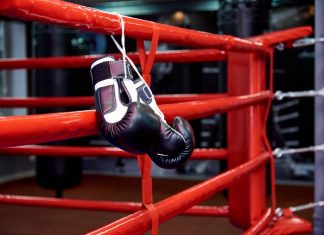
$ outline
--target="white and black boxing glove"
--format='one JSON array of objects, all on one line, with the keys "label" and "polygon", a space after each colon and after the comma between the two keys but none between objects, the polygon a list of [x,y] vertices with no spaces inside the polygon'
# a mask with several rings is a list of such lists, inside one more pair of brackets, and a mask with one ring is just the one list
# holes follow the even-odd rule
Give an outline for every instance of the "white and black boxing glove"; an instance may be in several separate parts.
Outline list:
[{"label": "white and black boxing glove", "polygon": [[170,169],[178,168],[185,162],[189,159],[193,151],[195,143],[194,133],[188,121],[181,117],[176,117],[173,122],[173,127],[167,124],[164,118],[164,115],[161,111],[157,105],[153,95],[149,87],[143,79],[139,78],[135,80],[135,85],[141,101],[149,105],[155,112],[160,118],[161,122],[159,137],[150,149],[148,154],[155,164],[163,168]]},{"label": "white and black boxing glove", "polygon": [[[137,92],[129,65],[126,61],[125,69],[123,61],[120,60],[116,61],[110,57],[105,57],[94,62],[91,67],[91,74],[94,91],[97,122],[100,131],[104,138],[114,145],[128,152],[136,154],[142,154],[147,153],[153,148],[160,134],[161,125],[160,118],[147,104],[139,102],[138,92]],[[126,77],[124,71],[126,69]]]}]

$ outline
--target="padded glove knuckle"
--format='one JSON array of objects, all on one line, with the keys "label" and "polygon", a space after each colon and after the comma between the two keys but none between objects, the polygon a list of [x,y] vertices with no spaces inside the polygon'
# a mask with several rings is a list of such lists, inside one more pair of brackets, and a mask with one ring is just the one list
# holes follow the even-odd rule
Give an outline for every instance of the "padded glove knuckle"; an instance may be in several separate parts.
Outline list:
[{"label": "padded glove knuckle", "polygon": [[186,120],[181,117],[175,117],[173,124],[173,128],[166,123],[162,122],[160,134],[159,138],[149,153],[148,153],[152,160],[159,166],[163,168],[170,169],[178,168],[182,165],[188,160],[192,153],[195,145],[195,141],[193,131],[190,125]]}]

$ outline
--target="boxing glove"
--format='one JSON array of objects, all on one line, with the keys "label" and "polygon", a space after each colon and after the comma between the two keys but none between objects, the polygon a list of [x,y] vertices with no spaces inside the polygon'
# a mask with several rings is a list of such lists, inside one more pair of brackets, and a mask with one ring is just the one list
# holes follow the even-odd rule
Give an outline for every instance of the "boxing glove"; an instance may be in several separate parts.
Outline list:
[{"label": "boxing glove", "polygon": [[176,117],[173,122],[173,127],[167,124],[164,118],[163,114],[157,105],[155,100],[149,87],[143,79],[139,78],[135,80],[135,84],[141,102],[149,105],[160,118],[161,122],[159,137],[150,149],[148,154],[155,164],[163,168],[172,169],[180,167],[183,163],[187,161],[191,155],[193,151],[195,143],[194,134],[190,124],[186,120],[181,117]]},{"label": "boxing glove", "polygon": [[153,146],[159,136],[161,125],[160,118],[147,104],[139,102],[138,93],[133,79],[132,72],[127,61],[125,66],[122,60],[116,61],[110,57],[105,57],[94,62],[91,67],[91,72],[92,82],[94,89],[95,103],[97,122],[100,131],[104,138],[114,145],[128,152],[136,154],[143,154],[148,152]]}]

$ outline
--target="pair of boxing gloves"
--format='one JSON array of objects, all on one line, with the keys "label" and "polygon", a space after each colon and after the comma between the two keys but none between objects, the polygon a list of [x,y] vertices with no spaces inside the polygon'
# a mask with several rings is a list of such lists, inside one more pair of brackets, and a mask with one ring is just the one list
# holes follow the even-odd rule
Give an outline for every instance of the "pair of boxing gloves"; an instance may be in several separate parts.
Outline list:
[{"label": "pair of boxing gloves", "polygon": [[110,57],[105,57],[94,62],[91,67],[91,74],[94,91],[97,122],[100,131],[104,138],[114,145],[128,152],[135,154],[148,154],[154,163],[163,168],[170,169],[177,168],[183,164],[191,155],[194,147],[194,135],[191,126],[186,120],[181,117],[176,117],[173,123],[173,127],[167,124],[162,113],[157,105],[149,87],[142,78],[133,78],[132,70],[128,62],[120,60],[115,60]]}]

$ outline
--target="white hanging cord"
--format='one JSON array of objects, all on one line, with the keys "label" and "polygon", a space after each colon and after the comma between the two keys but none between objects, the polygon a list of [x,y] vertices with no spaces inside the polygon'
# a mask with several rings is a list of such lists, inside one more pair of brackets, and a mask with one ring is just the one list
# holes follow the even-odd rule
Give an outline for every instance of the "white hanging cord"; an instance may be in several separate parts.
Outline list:
[{"label": "white hanging cord", "polygon": [[318,202],[313,202],[306,204],[293,207],[289,207],[289,209],[293,212],[301,211],[302,210],[311,209],[316,207],[320,207],[324,206],[324,201],[316,201]]},{"label": "white hanging cord", "polygon": [[[324,201],[316,201],[318,202],[313,202],[306,204],[293,207],[289,207],[289,210],[294,213],[295,212],[301,211],[303,210],[312,209],[316,207],[320,207],[324,206]],[[275,211],[275,215],[278,217],[280,217],[284,215],[284,210],[281,208],[277,208]]]},{"label": "white hanging cord", "polygon": [[274,154],[277,158],[281,158],[284,155],[290,154],[301,153],[311,152],[324,151],[324,143],[321,143],[323,144],[308,147],[300,148],[292,148],[286,149],[276,148],[273,152],[273,156]]},{"label": "white hanging cord", "polygon": [[322,88],[318,90],[300,91],[292,92],[288,92],[276,91],[274,95],[276,99],[281,100],[284,98],[294,98],[311,97],[320,96],[324,97],[324,87],[322,87]]},{"label": "white hanging cord", "polygon": [[121,47],[120,45],[114,37],[112,34],[111,37],[116,46],[121,53],[123,58],[124,63],[124,67],[125,79],[126,77],[126,62],[125,64],[126,58],[130,64],[139,77],[143,80],[144,80],[142,76],[139,72],[137,68],[131,59],[127,56],[126,52],[125,41],[125,24],[122,15],[121,15],[118,13],[112,13],[119,17],[121,26]]},{"label": "white hanging cord", "polygon": [[123,59],[124,63],[123,64],[124,70],[124,74],[125,78],[127,78],[127,74],[126,65],[125,61],[126,61],[125,57],[126,53],[125,42],[125,35],[124,30],[125,32],[125,26],[124,21],[122,17],[119,13],[112,13],[115,14],[119,17],[120,21],[121,29],[121,41],[122,47],[120,47],[120,46],[112,34],[111,37],[115,44],[118,48],[122,54]]},{"label": "white hanging cord", "polygon": [[[305,38],[297,40],[292,43],[292,47],[295,48],[303,47],[307,46],[311,46],[317,43],[324,43],[324,37],[319,37],[321,38]],[[282,51],[285,49],[285,45],[284,43],[280,43],[275,46],[275,47],[277,50]]]},{"label": "white hanging cord", "polygon": [[[123,58],[124,64],[124,68],[125,78],[127,78],[126,68],[126,64],[125,62],[127,58],[127,60],[144,84],[146,84],[145,80],[139,72],[137,68],[131,59],[127,56],[126,52],[125,41],[125,24],[122,15],[121,15],[118,13],[112,13],[119,17],[121,26],[121,47],[120,45],[114,37],[112,34],[111,37],[116,46],[121,53]],[[159,109],[156,104],[156,108],[153,108],[156,113],[161,117],[161,119],[165,121],[164,116],[164,115],[160,109]],[[147,86],[147,89],[153,94],[149,86]],[[182,136],[181,134],[178,135]]]},{"label": "white hanging cord", "polygon": [[324,41],[324,37],[319,37],[321,38],[305,38],[297,40],[291,45],[296,48],[300,47],[309,46],[313,45],[317,43],[323,43]]}]

